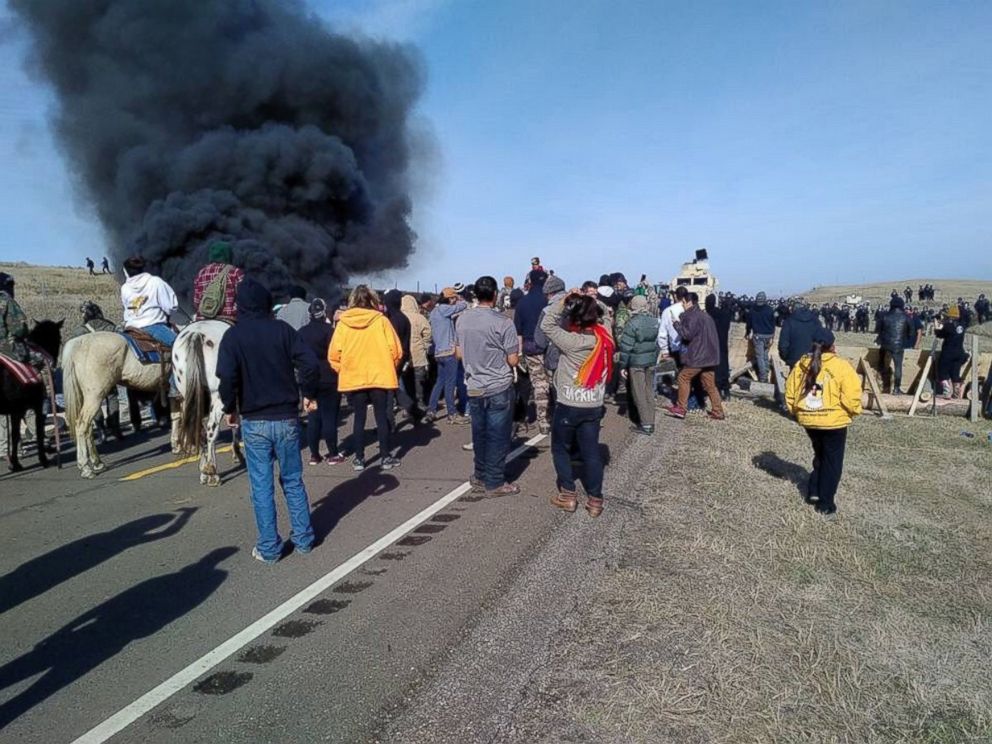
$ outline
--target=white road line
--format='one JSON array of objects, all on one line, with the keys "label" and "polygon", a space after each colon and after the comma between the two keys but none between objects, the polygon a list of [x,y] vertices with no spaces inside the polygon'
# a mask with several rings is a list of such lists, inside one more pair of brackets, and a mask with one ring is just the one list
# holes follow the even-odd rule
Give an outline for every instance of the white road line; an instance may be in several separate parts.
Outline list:
[{"label": "white road line", "polygon": [[[471,490],[470,484],[465,482],[420,512],[344,562],[294,596],[177,673],[123,709],[75,740],[72,744],[101,744],[117,734],[232,655],[318,596],[428,519]],[[509,454],[506,462],[513,460],[547,437],[542,434],[532,438]]]}]

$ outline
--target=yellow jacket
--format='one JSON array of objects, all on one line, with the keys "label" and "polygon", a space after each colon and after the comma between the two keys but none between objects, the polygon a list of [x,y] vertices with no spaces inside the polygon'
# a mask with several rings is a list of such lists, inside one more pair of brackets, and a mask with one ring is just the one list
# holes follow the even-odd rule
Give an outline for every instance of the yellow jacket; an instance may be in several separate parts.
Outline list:
[{"label": "yellow jacket", "polygon": [[339,375],[338,389],[341,393],[371,388],[398,389],[397,366],[402,358],[401,342],[387,317],[374,309],[350,308],[342,314],[332,337],[328,351],[328,360],[331,366]]},{"label": "yellow jacket", "polygon": [[832,353],[823,353],[822,366],[813,389],[809,394],[803,395],[804,381],[812,359],[810,355],[803,356],[792,370],[786,384],[786,402],[789,409],[803,427],[814,429],[837,429],[849,426],[855,416],[860,415],[863,411],[861,402],[862,390],[859,377],[850,363]]}]

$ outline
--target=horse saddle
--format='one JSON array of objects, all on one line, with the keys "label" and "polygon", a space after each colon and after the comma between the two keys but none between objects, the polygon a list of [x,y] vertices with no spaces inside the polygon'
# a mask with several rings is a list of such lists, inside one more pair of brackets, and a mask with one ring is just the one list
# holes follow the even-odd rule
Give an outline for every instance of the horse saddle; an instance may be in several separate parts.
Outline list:
[{"label": "horse saddle", "polygon": [[30,386],[44,383],[44,379],[37,365],[42,366],[46,365],[53,367],[55,362],[45,351],[32,344],[27,344],[26,347],[32,359],[26,363],[4,352],[0,352],[0,366],[5,367],[18,383],[23,386]]},{"label": "horse saddle", "polygon": [[142,364],[166,364],[171,362],[171,349],[141,329],[130,328],[121,332],[135,357]]}]

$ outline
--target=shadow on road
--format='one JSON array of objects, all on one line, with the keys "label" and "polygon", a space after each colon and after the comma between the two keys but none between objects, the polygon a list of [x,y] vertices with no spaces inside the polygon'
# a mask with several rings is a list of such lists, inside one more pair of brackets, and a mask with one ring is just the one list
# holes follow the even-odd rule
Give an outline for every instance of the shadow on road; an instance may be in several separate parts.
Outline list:
[{"label": "shadow on road", "polygon": [[5,612],[75,577],[133,547],[171,537],[176,534],[185,526],[196,509],[183,507],[177,514],[159,514],[141,518],[107,531],[76,540],[38,557],[30,560],[4,576],[0,576],[0,613]]},{"label": "shadow on road", "polygon": [[342,518],[368,498],[372,496],[379,496],[399,488],[399,480],[393,475],[384,473],[375,468],[370,468],[357,477],[349,479],[336,486],[321,499],[313,504],[311,518],[317,542],[323,541],[333,530]]},{"label": "shadow on road", "polygon": [[757,468],[776,478],[789,481],[795,484],[801,495],[806,496],[806,488],[810,474],[806,467],[784,460],[774,453],[767,450],[752,458],[752,464]]},{"label": "shadow on road", "polygon": [[234,546],[213,550],[199,561],[176,572],[144,581],[78,617],[39,643],[30,651],[0,668],[0,691],[40,675],[28,688],[0,705],[0,729],[121,652],[132,642],[152,635],[197,607],[221,586],[228,574],[217,565],[239,551]]}]

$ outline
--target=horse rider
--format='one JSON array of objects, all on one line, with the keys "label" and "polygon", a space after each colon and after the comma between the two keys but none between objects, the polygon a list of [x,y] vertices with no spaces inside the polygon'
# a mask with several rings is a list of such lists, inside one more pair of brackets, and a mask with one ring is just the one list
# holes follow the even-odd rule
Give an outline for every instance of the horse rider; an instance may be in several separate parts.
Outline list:
[{"label": "horse rider", "polygon": [[[124,330],[134,329],[142,331],[170,350],[174,344],[177,334],[169,322],[169,318],[178,308],[178,299],[173,289],[165,280],[146,271],[146,262],[142,256],[133,256],[124,261],[124,268],[127,278],[121,289],[121,299],[124,310]],[[169,398],[178,398],[178,390],[175,385],[174,375],[170,375]]]},{"label": "horse rider", "polygon": [[[232,248],[229,242],[217,241],[210,245],[208,252],[208,263],[200,269],[194,281],[193,290],[193,305],[195,312],[195,320],[212,319],[235,322],[237,317],[236,300],[236,289],[244,277],[243,270],[232,265]],[[224,299],[210,308],[212,295],[215,291]],[[205,293],[209,302],[203,302]]]},{"label": "horse rider", "polygon": [[[95,302],[87,301],[81,305],[82,323],[67,334],[64,340],[66,342],[73,338],[96,332],[117,332],[115,324],[105,318],[102,310]],[[104,424],[102,409],[97,415],[96,422],[101,431],[107,430],[117,439],[123,439],[120,420],[120,405],[116,385],[108,393],[106,400],[109,413]]]},{"label": "horse rider", "polygon": [[30,364],[40,371],[44,366],[44,361],[42,356],[33,352],[27,344],[28,328],[27,319],[23,311],[14,298],[15,282],[13,276],[0,271],[0,353],[20,362]]}]

